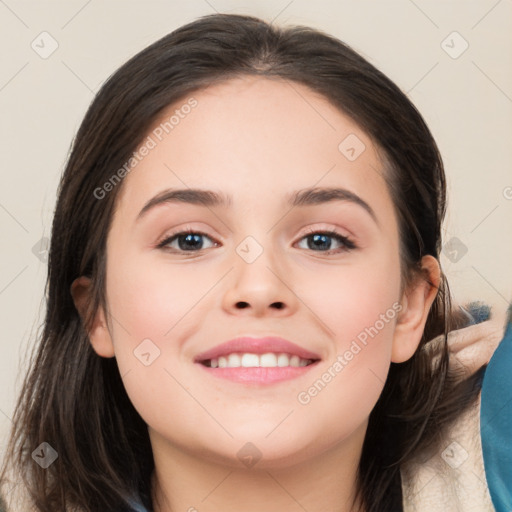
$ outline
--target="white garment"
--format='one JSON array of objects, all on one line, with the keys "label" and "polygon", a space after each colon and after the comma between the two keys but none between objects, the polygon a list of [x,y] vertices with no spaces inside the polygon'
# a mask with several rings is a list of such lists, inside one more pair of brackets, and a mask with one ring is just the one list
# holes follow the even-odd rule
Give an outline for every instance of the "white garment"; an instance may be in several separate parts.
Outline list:
[{"label": "white garment", "polygon": [[[485,475],[480,429],[480,415],[481,393],[477,401],[457,419],[447,430],[436,452],[419,457],[401,467],[403,502],[403,512],[495,512]],[[471,355],[475,357],[475,350],[488,350],[489,344],[494,348],[502,336],[502,330],[493,322],[487,322],[450,333],[454,340],[473,335],[485,341],[480,347],[475,343],[470,344]]]},{"label": "white garment", "polygon": [[472,408],[458,418],[447,434],[437,453],[424,462],[416,461],[403,466],[401,470],[404,512],[495,512],[487,485],[484,468],[480,432],[480,395],[477,402]]}]

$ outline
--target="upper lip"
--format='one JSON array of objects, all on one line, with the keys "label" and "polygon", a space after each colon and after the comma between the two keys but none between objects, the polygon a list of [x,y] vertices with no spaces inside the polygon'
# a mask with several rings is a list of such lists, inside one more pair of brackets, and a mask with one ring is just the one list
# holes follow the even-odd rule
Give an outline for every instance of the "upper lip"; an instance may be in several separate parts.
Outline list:
[{"label": "upper lip", "polygon": [[272,353],[284,353],[292,355],[296,355],[303,359],[311,359],[316,360],[320,359],[320,355],[310,351],[290,341],[283,338],[274,336],[261,338],[244,336],[227,341],[199,354],[195,357],[194,362],[201,362],[213,359],[233,353],[253,353],[257,354]]}]

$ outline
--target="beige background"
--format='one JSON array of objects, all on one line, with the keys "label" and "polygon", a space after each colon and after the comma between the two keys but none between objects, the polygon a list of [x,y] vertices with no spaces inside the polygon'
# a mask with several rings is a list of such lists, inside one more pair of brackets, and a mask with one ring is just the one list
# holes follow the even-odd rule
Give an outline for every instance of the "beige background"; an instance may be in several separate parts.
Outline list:
[{"label": "beige background", "polygon": [[[432,0],[368,1],[301,0],[243,1],[204,0],[182,1],[107,1],[101,0],[33,1],[0,0],[0,46],[1,50],[0,85],[0,137],[2,148],[0,202],[0,226],[2,241],[0,280],[0,307],[2,335],[0,346],[0,435],[2,451],[21,380],[24,361],[44,318],[44,287],[46,275],[44,256],[38,258],[33,249],[43,237],[49,237],[57,186],[72,139],[91,100],[103,81],[128,58],[175,28],[202,15],[217,11],[258,15],[277,24],[304,24],[319,28],[347,42],[397,83],[411,98],[425,118],[441,148],[449,182],[449,211],[445,228],[445,241],[450,243],[441,260],[458,302],[479,299],[492,305],[496,315],[503,316],[512,294],[512,121],[512,4],[511,0],[447,1]],[[43,59],[40,54],[51,49],[52,39],[59,45],[55,52]]]}]

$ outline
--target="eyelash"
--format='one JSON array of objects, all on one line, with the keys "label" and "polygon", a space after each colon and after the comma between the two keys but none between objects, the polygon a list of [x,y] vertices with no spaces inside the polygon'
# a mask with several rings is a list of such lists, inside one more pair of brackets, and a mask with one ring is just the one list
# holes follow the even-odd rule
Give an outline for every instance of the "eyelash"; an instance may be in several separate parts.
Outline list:
[{"label": "eyelash", "polygon": [[[358,248],[357,247],[353,240],[333,230],[320,230],[310,229],[307,233],[302,236],[299,240],[306,238],[315,234],[326,235],[339,241],[344,247],[338,250],[320,251],[312,251],[328,255],[351,251]],[[200,252],[206,249],[200,249],[197,251],[186,251],[178,249],[173,249],[166,247],[167,245],[180,236],[194,234],[207,237],[213,240],[210,236],[205,233],[193,229],[187,228],[187,229],[177,232],[165,237],[163,240],[158,243],[156,247],[171,252],[191,253]]]}]

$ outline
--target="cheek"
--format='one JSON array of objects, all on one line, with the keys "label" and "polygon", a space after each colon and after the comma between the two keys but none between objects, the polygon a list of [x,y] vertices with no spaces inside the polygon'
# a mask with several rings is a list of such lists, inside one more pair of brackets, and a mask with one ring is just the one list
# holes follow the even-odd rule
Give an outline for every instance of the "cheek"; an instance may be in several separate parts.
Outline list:
[{"label": "cheek", "polygon": [[146,338],[152,339],[162,348],[168,345],[174,334],[186,326],[202,306],[201,300],[218,279],[213,275],[204,275],[197,268],[175,265],[150,265],[134,258],[133,263],[127,262],[111,271],[108,287],[110,293],[109,300],[112,305],[112,311],[118,321],[125,329],[117,328],[118,338],[125,343],[136,345]]},{"label": "cheek", "polygon": [[140,258],[122,258],[118,258],[119,264],[109,269],[107,290],[113,316],[113,338],[115,355],[126,390],[133,404],[143,418],[165,426],[175,422],[171,412],[189,406],[193,411],[195,404],[179,384],[189,381],[184,373],[189,370],[190,359],[183,351],[183,346],[189,338],[202,334],[201,320],[205,319],[212,307],[209,293],[218,281],[219,272],[193,265],[166,265],[164,261],[150,266]]},{"label": "cheek", "polygon": [[[181,422],[176,422],[175,411],[179,410],[194,409],[194,405],[181,386],[186,380],[176,369],[180,367],[181,350],[180,345],[183,333],[189,333],[197,324],[197,310],[204,306],[201,299],[212,285],[196,277],[197,273],[191,275],[177,266],[149,265],[136,258],[117,258],[120,264],[109,268],[107,290],[113,318],[113,340],[116,358],[126,391],[134,407],[148,424],[159,426],[162,430],[177,423],[176,430],[180,431]],[[185,436],[186,428],[180,434]]]},{"label": "cheek", "polygon": [[389,369],[394,328],[400,306],[389,293],[386,301],[382,296],[364,293],[354,294],[342,300],[342,309],[334,308],[326,313],[329,324],[336,334],[335,350],[328,361],[324,361],[309,381],[309,387],[304,387],[297,396],[297,401],[317,423],[323,425],[322,434],[326,443],[349,435],[362,425],[368,417],[382,392]]},{"label": "cheek", "polygon": [[301,283],[298,294],[312,311],[321,323],[329,338],[337,340],[337,350],[342,350],[347,343],[360,335],[364,338],[365,329],[375,326],[387,339],[392,329],[392,321],[396,316],[396,311],[400,297],[400,271],[398,257],[392,251],[376,253],[373,257],[363,258],[354,264],[340,265],[337,269],[331,266],[317,269],[314,273],[310,271],[298,273],[292,277],[293,282]]},{"label": "cheek", "polygon": [[311,386],[298,395],[298,402],[311,410],[313,416],[331,427],[333,436],[339,435],[339,425],[345,424],[348,431],[361,423],[371,412],[383,389],[389,369],[395,324],[400,310],[400,272],[398,258],[391,252],[359,266],[355,265],[332,272],[317,275],[308,288],[304,285],[304,293],[309,290],[304,300],[320,320],[324,330],[335,342],[331,352],[329,361],[325,361],[311,380]]}]

